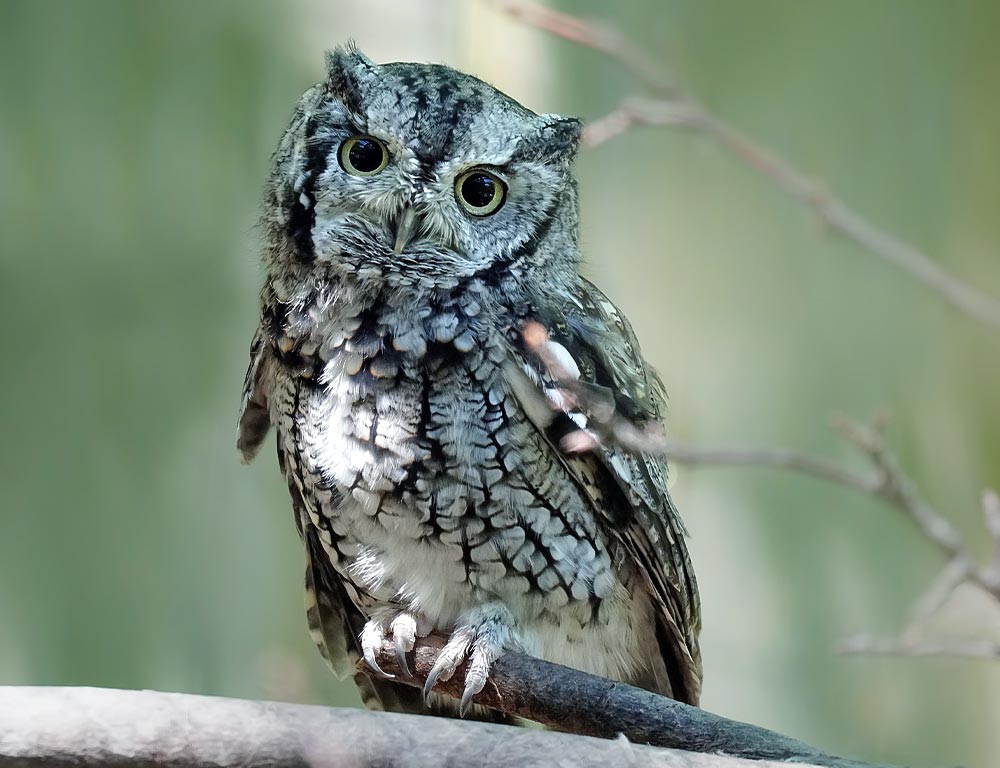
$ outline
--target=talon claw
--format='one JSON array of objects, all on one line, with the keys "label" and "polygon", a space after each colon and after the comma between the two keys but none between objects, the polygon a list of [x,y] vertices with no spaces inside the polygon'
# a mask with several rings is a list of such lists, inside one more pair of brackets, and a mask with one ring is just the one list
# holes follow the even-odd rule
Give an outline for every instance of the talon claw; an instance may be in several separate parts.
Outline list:
[{"label": "talon claw", "polygon": [[375,672],[384,677],[392,679],[396,676],[386,672],[380,668],[375,658],[374,649],[368,647],[364,652],[364,657],[366,662]]},{"label": "talon claw", "polygon": [[466,714],[474,696],[479,692],[467,687],[464,691],[460,702],[459,711],[460,717],[464,718]]},{"label": "talon claw", "polygon": [[466,683],[461,700],[459,711],[461,717],[464,717],[474,697],[480,693],[485,687],[486,677],[473,676],[471,669],[467,676]]},{"label": "talon claw", "polygon": [[409,668],[406,657],[407,650],[406,647],[406,639],[402,634],[397,634],[394,639],[395,645],[396,661],[402,672],[406,678],[412,678],[413,676]]},{"label": "talon claw", "polygon": [[432,690],[439,680],[443,670],[436,665],[429,674],[423,688],[423,699],[425,706],[430,706],[430,695]]}]

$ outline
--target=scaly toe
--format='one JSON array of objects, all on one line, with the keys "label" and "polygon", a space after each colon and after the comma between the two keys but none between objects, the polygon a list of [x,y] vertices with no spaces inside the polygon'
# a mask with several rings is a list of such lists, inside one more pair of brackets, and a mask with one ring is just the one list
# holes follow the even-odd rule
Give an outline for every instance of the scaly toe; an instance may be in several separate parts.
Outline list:
[{"label": "scaly toe", "polygon": [[476,694],[482,691],[488,679],[492,665],[507,649],[520,647],[515,630],[516,624],[507,607],[499,603],[486,603],[475,608],[465,614],[439,655],[427,678],[423,691],[425,704],[437,682],[449,679],[467,657],[469,661],[460,704],[460,714],[464,715]]},{"label": "scaly toe", "polygon": [[428,676],[423,689],[425,703],[428,702],[431,691],[438,682],[450,679],[459,665],[463,662],[467,655],[473,639],[471,631],[466,629],[454,632],[438,657]]},{"label": "scaly toe", "polygon": [[464,716],[475,695],[482,691],[485,686],[493,664],[503,652],[503,648],[491,642],[481,635],[474,644],[470,656],[460,708],[460,715]]}]

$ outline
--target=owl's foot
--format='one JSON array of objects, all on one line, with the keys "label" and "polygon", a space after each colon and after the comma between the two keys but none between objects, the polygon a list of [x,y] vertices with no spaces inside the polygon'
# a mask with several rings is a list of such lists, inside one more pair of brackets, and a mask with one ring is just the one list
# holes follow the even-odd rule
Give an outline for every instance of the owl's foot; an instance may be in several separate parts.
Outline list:
[{"label": "owl's foot", "polygon": [[492,665],[507,649],[516,646],[514,628],[516,624],[508,609],[501,603],[489,603],[466,612],[459,620],[448,641],[440,653],[428,676],[423,690],[426,703],[437,682],[448,680],[465,660],[469,660],[460,707],[460,714],[464,716],[473,697],[484,688]]},{"label": "owl's foot", "polygon": [[396,609],[385,608],[375,611],[365,624],[360,636],[361,647],[364,659],[371,669],[384,677],[391,678],[395,676],[382,670],[376,660],[376,653],[381,646],[384,638],[388,637],[393,640],[398,665],[406,677],[412,677],[405,655],[414,648],[416,638],[428,636],[432,628],[424,616],[418,613]]}]

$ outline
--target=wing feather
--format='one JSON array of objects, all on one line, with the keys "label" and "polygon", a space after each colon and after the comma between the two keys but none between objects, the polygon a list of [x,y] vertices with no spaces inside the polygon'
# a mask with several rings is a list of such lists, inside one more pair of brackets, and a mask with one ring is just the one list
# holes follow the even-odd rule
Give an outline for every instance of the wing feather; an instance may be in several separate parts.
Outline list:
[{"label": "wing feather", "polygon": [[250,361],[244,383],[241,408],[238,425],[237,447],[245,464],[253,460],[271,427],[268,409],[267,378],[264,374],[269,363],[271,352],[262,327],[258,327],[251,344],[250,353]]},{"label": "wing feather", "polygon": [[513,344],[507,378],[533,423],[560,454],[565,466],[583,488],[593,484],[595,455],[603,475],[597,482],[611,483],[627,501],[627,510],[602,509],[602,495],[592,495],[596,509],[643,573],[657,606],[660,642],[674,697],[696,704],[700,693],[702,671],[699,647],[700,607],[696,581],[685,541],[687,532],[668,492],[661,420],[667,404],[661,379],[643,359],[633,329],[615,305],[588,281],[581,280],[580,292],[562,306],[538,311],[521,325],[520,343]]}]

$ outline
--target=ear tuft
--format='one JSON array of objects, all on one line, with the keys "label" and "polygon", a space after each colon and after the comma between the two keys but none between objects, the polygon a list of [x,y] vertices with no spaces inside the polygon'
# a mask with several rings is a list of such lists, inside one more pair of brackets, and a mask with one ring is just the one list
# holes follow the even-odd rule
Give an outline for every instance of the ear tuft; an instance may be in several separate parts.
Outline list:
[{"label": "ear tuft", "polygon": [[362,53],[353,40],[326,53],[326,65],[330,91],[339,98],[352,112],[361,113],[364,92],[368,90],[367,86],[377,77],[378,65]]},{"label": "ear tuft", "polygon": [[580,142],[584,123],[577,118],[547,114],[538,116],[544,123],[539,132],[539,139],[543,152],[550,157],[558,158],[568,161],[574,157]]}]

